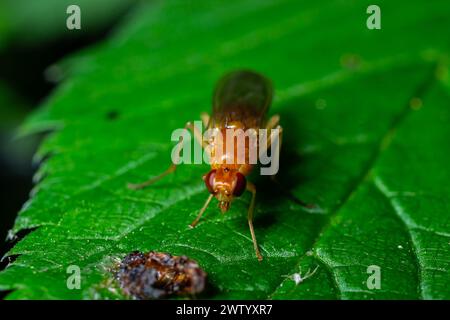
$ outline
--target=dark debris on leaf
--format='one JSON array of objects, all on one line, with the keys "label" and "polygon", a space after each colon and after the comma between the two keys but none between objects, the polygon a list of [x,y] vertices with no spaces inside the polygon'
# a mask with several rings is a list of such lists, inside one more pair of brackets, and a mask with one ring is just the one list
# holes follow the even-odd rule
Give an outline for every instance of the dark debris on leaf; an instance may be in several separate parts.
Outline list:
[{"label": "dark debris on leaf", "polygon": [[116,120],[119,116],[119,112],[115,110],[113,110],[109,111],[106,115],[107,119],[110,120]]},{"label": "dark debris on leaf", "polygon": [[173,256],[167,253],[153,252],[144,253],[136,251],[127,255],[120,264],[119,270],[116,274],[116,278],[125,294],[136,299],[160,299],[175,295],[180,296],[194,296],[202,292],[205,288],[206,274],[199,266],[197,262],[185,256]]}]

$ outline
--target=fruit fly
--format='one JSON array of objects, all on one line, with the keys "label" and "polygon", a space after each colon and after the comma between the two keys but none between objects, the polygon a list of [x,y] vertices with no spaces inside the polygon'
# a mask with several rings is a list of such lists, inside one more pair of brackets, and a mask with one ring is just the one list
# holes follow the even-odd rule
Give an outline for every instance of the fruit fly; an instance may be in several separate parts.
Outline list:
[{"label": "fruit fly", "polygon": [[[254,129],[258,136],[259,129],[275,130],[279,130],[277,149],[281,144],[282,129],[279,124],[279,115],[274,115],[267,121],[267,112],[271,103],[273,94],[272,84],[266,77],[252,71],[242,70],[226,74],[218,83],[214,91],[212,115],[201,114],[203,125],[208,129],[216,129],[224,134],[226,130],[243,130]],[[260,154],[267,151],[272,143],[270,134],[266,144],[262,146],[249,145],[245,147],[245,159],[243,163],[237,161],[237,148],[225,148],[225,152],[218,157],[211,157],[211,170],[202,177],[210,194],[197,216],[190,226],[195,227],[214,196],[218,201],[219,207],[223,213],[229,210],[232,200],[242,195],[245,190],[249,191],[252,195],[248,211],[248,223],[257,259],[261,261],[262,257],[257,242],[253,225],[253,217],[255,206],[256,186],[246,178],[251,172],[254,166],[249,160],[250,148],[258,148]],[[209,147],[212,155],[216,153],[218,145],[214,139],[205,140],[197,127],[193,123],[189,122],[184,126],[193,132],[195,138],[203,148]],[[138,189],[148,186],[176,170],[176,164],[172,163],[165,172],[143,183],[127,185],[132,189]],[[181,143],[177,145],[181,147]]]}]

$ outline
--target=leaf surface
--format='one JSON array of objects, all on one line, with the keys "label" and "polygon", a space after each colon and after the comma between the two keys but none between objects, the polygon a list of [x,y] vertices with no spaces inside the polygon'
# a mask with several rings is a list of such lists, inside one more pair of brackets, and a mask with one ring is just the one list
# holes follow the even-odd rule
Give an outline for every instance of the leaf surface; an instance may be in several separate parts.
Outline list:
[{"label": "leaf surface", "polygon": [[[407,1],[382,2],[382,30],[368,30],[365,25],[368,2],[350,1],[315,2],[309,1],[224,1],[220,6],[208,0],[145,4],[107,42],[64,63],[70,75],[39,111],[22,126],[25,133],[57,128],[42,144],[37,155],[42,159],[33,196],[20,213],[13,231],[37,227],[8,253],[20,257],[0,275],[0,289],[13,290],[8,298],[124,298],[119,292],[111,293],[106,282],[111,276],[106,270],[114,259],[135,250],[154,250],[186,255],[198,261],[208,274],[210,287],[206,298],[357,299],[418,299],[449,298],[449,195],[448,144],[449,132],[448,39],[442,36],[448,28],[448,4],[438,0],[412,6]],[[237,199],[225,216],[212,204],[201,223],[194,229],[187,228],[208,196],[200,176],[209,170],[206,165],[182,165],[175,174],[142,191],[127,190],[126,183],[142,181],[163,171],[170,163],[171,132],[210,109],[212,88],[224,72],[243,67],[259,70],[275,82],[275,99],[271,112],[280,114],[284,137],[279,181],[291,190],[292,198],[276,188],[266,177],[253,176],[258,187],[255,229],[265,259],[261,264],[256,260],[246,220],[249,194]],[[78,265],[82,272],[82,289],[67,290],[67,266]],[[381,268],[381,289],[369,289],[367,267],[374,265]],[[312,276],[296,285],[293,277],[319,266]],[[310,212],[292,200],[300,198],[321,208]]]}]

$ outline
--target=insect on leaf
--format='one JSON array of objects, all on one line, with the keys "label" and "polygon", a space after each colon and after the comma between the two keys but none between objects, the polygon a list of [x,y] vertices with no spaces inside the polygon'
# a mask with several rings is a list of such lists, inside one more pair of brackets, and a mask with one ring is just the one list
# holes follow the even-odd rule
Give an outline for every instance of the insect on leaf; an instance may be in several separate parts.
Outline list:
[{"label": "insect on leaf", "polygon": [[[245,1],[225,1],[219,6],[210,1],[144,3],[105,42],[70,59],[70,75],[22,128],[30,133],[57,123],[58,127],[41,145],[37,156],[43,159],[37,174],[38,181],[32,197],[19,214],[13,230],[34,229],[8,253],[19,257],[0,274],[0,289],[9,290],[8,299],[109,298],[107,283],[112,262],[134,251],[155,251],[191,257],[208,274],[209,298],[260,299],[449,299],[450,180],[448,139],[450,132],[448,61],[449,43],[443,33],[450,29],[448,1],[414,3],[403,1],[381,1],[382,30],[368,30],[365,23],[367,3],[356,1]],[[279,113],[284,135],[278,179],[290,192],[284,193],[266,177],[253,177],[258,189],[254,226],[264,260],[256,261],[246,219],[250,195],[242,195],[224,216],[212,205],[203,219],[194,230],[188,227],[208,195],[200,176],[209,170],[207,165],[181,165],[175,174],[144,190],[128,190],[126,183],[145,180],[162,172],[170,164],[171,132],[211,110],[211,99],[216,81],[225,73],[244,67],[262,73],[274,83],[274,97],[270,114]],[[73,291],[66,287],[67,268],[72,265],[80,266],[82,288]],[[369,287],[374,276],[369,266],[377,266],[381,276],[379,287]],[[305,210],[295,199],[317,204],[319,210]],[[317,270],[309,277],[296,283],[295,273],[303,277],[307,271]],[[115,297],[124,298],[119,291]]]}]

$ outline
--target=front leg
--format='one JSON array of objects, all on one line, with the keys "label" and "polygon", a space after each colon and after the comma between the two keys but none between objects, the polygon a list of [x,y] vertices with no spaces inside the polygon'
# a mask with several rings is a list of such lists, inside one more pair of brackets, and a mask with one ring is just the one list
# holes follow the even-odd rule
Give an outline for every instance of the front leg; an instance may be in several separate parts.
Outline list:
[{"label": "front leg", "polygon": [[252,197],[248,212],[248,222],[250,231],[252,238],[253,243],[256,256],[259,261],[262,261],[263,258],[260,252],[258,244],[256,238],[253,225],[253,215],[255,207],[256,192],[256,188],[254,184],[248,181],[246,186],[247,190],[251,192],[252,193]]},{"label": "front leg", "polygon": [[207,113],[202,112],[200,116],[203,124],[205,128],[208,128],[210,125],[210,115]]},{"label": "front leg", "polygon": [[[134,190],[141,189],[150,185],[158,181],[169,174],[175,172],[177,166],[175,163],[171,163],[169,167],[163,172],[157,176],[150,179],[141,183],[134,184],[132,183],[128,183],[128,188]],[[203,139],[202,135],[200,131],[192,122],[187,122],[183,129],[189,129],[193,134],[196,141],[204,148],[206,147],[207,143]],[[179,163],[180,152],[183,144],[183,138],[181,135],[179,142],[176,147],[176,149],[174,153],[177,158],[175,162]]]}]

